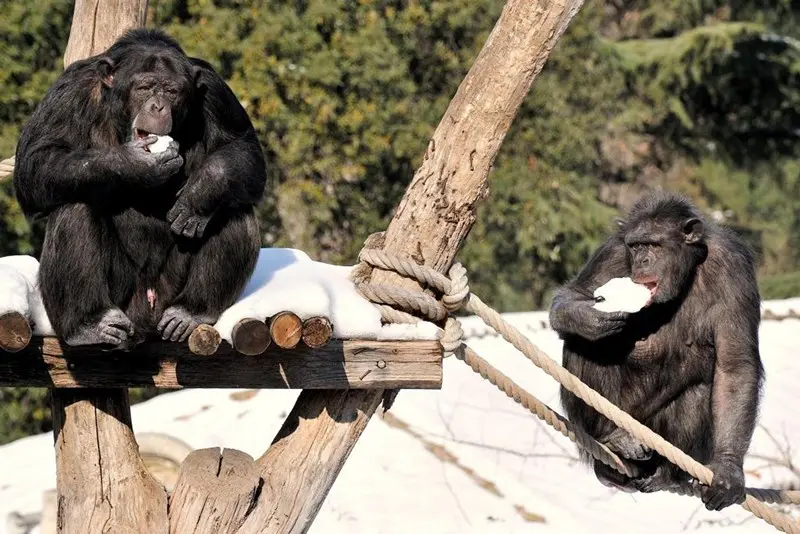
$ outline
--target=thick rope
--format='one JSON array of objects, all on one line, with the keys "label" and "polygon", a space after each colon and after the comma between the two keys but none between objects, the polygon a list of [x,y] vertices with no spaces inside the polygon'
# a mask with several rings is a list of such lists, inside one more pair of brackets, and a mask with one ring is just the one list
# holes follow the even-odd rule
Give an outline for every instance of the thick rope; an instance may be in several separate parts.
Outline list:
[{"label": "thick rope", "polygon": [[11,157],[0,161],[0,182],[13,173],[15,161],[15,157]]},{"label": "thick rope", "polygon": [[[462,304],[465,309],[478,316],[535,364],[555,379],[567,389],[614,423],[688,473],[703,484],[710,485],[713,475],[712,471],[698,462],[600,395],[536,347],[515,328],[473,294],[469,293],[465,270],[457,263],[451,269],[452,281],[441,273],[411,261],[389,255],[378,249],[364,248],[359,256],[360,261],[372,266],[413,278],[444,293],[448,301],[447,311],[453,311],[458,308],[457,302]],[[787,516],[760,503],[755,497],[762,497],[768,501],[772,498],[781,498],[787,493],[774,490],[761,490],[757,495],[749,492],[742,506],[756,516],[775,526],[780,531],[800,534],[800,526]],[[371,293],[381,293],[376,300],[387,304],[409,299],[396,297],[397,287],[383,285],[372,287]],[[491,381],[490,376],[495,377],[493,383],[505,391],[501,385],[499,372],[484,361],[476,371]],[[512,398],[522,398],[519,387],[512,387],[514,383],[507,383]],[[355,281],[357,289],[366,295],[369,281]],[[433,320],[441,320],[440,315],[425,314]],[[790,495],[784,502],[794,502],[800,500]],[[683,494],[696,494],[695,490],[682,490]],[[466,362],[466,350],[460,358]],[[451,335],[449,341],[452,349],[454,343]],[[460,352],[460,348],[445,352]],[[616,468],[616,463],[611,459],[611,466]],[[412,310],[422,313],[418,307]],[[411,293],[405,289],[401,293]]]}]

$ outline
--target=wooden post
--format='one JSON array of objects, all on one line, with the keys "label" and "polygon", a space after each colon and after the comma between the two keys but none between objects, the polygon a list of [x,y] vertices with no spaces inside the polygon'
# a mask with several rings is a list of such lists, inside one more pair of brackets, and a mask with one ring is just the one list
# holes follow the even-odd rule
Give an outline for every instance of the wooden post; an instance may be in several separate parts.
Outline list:
[{"label": "wooden post", "polygon": [[132,428],[127,389],[73,389],[69,390],[53,390],[52,405],[56,452],[59,534],[81,534],[105,532],[166,534],[168,526],[166,491],[148,472],[139,454]]},{"label": "wooden post", "polygon": [[[168,527],[166,492],[147,471],[138,453],[138,448],[133,435],[127,389],[86,389],[70,390],[52,389],[52,398],[57,474],[58,510],[58,532],[65,534],[85,534],[91,532],[105,532],[166,534]],[[70,35],[64,58],[65,67],[73,62],[102,52],[128,29],[144,25],[148,0],[76,0]]]},{"label": "wooden post", "polygon": [[64,60],[65,68],[75,61],[95,55],[104,51],[126,31],[132,28],[145,25],[148,0],[76,0],[74,8],[69,40],[65,51]]},{"label": "wooden post", "polygon": [[292,349],[300,342],[303,331],[303,325],[302,321],[295,313],[288,311],[283,311],[276,314],[269,319],[269,328],[271,337],[277,346],[286,349]]},{"label": "wooden post", "polygon": [[302,336],[303,341],[309,348],[319,348],[325,345],[331,340],[333,333],[333,326],[327,318],[319,316],[320,317],[310,317],[303,323]]},{"label": "wooden post", "polygon": [[[417,171],[385,234],[384,249],[392,253],[406,255],[446,273],[475,219],[477,203],[487,194],[487,176],[506,133],[533,81],[544,65],[553,47],[584,0],[509,0],[487,41],[445,113],[428,146],[422,165]],[[380,402],[384,391],[304,391],[272,445],[258,461],[265,484],[258,505],[245,522],[239,533],[306,533],[344,463]],[[372,280],[414,288],[419,285],[386,272],[374,271]]]}]

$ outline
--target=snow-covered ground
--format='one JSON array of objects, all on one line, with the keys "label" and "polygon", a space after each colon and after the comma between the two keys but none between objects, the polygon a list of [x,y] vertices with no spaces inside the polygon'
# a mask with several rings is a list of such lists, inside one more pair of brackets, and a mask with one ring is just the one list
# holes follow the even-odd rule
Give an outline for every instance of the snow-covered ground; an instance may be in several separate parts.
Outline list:
[{"label": "snow-covered ground", "polygon": [[[575,461],[574,446],[455,359],[447,359],[444,368],[444,385],[441,391],[402,391],[390,413],[374,418],[351,455],[310,532],[320,534],[380,534],[609,533],[773,533],[774,529],[736,506],[717,513],[706,511],[698,500],[666,494],[645,495],[616,493],[600,485],[586,468]],[[196,448],[217,446],[241,449],[257,458],[269,444],[297,396],[297,392],[274,390],[247,393],[234,390],[188,390],[164,395],[133,407],[134,430],[162,432],[178,437]],[[785,457],[788,445],[800,446],[800,412],[798,408],[800,369],[798,319],[764,320],[761,331],[761,350],[767,374],[760,420],[751,448],[753,454],[776,458],[776,462],[748,458],[748,486],[775,487],[800,481],[787,470],[773,465]],[[0,448],[0,532],[5,532],[2,521],[10,511],[33,512],[42,508],[42,492],[56,485],[52,433],[26,438]],[[473,317],[463,320],[469,344],[480,354],[550,405],[558,408],[557,384]],[[547,313],[535,312],[504,315],[552,357],[560,359],[560,340],[547,326]],[[800,311],[800,299],[764,304],[779,316]]]}]

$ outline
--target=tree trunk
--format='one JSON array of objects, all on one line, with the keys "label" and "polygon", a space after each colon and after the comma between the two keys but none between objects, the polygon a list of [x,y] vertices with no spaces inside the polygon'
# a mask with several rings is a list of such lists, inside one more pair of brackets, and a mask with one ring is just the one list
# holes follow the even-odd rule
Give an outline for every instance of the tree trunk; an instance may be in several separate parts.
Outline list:
[{"label": "tree trunk", "polygon": [[[52,401],[57,471],[58,511],[58,531],[63,534],[101,532],[166,534],[168,526],[166,492],[147,471],[140,457],[132,429],[129,400],[126,389],[68,390],[52,389]],[[76,0],[70,35],[64,58],[65,67],[75,61],[102,52],[127,30],[144,24],[148,0]]]},{"label": "tree trunk", "polygon": [[95,55],[104,51],[127,30],[144,25],[148,3],[148,0],[76,0],[74,9],[70,34],[64,57],[64,64],[65,68],[75,61]]},{"label": "tree trunk", "polygon": [[[509,0],[490,36],[446,111],[429,144],[422,163],[406,192],[385,234],[384,249],[390,253],[409,256],[442,272],[446,272],[475,221],[477,203],[487,195],[487,176],[508,129],[535,77],[541,70],[554,46],[584,0]],[[306,392],[301,395],[273,444],[260,460],[265,486],[258,504],[240,532],[303,533],[308,530],[344,463],[380,402],[384,391],[356,392],[350,391]],[[371,276],[377,283],[394,283],[409,288],[420,287],[415,283],[390,273],[376,271]]]}]

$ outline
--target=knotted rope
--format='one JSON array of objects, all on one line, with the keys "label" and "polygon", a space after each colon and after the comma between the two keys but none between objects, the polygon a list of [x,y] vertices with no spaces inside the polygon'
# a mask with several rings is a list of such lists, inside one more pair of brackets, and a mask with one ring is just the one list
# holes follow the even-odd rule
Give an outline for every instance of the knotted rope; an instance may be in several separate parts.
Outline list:
[{"label": "knotted rope", "polygon": [[[418,313],[433,321],[439,322],[447,316],[441,341],[446,356],[454,354],[476,372],[555,429],[583,448],[596,459],[628,476],[635,476],[633,468],[602,444],[552,410],[484,360],[462,342],[463,332],[458,321],[449,314],[459,309],[464,309],[478,316],[531,361],[555,379],[566,389],[647,446],[678,466],[702,484],[710,485],[713,475],[711,471],[593,390],[539,349],[498,313],[470,292],[465,269],[458,262],[452,266],[448,277],[430,268],[371,247],[368,242],[358,257],[360,261],[370,267],[391,271],[412,279],[443,294],[441,301],[425,293],[418,293],[393,286],[373,284],[364,276],[353,277],[353,282],[360,293],[376,304],[386,322],[414,323],[421,320],[411,313]],[[783,532],[800,534],[800,526],[789,517],[759,502],[793,504],[800,504],[800,492],[748,488],[743,507]],[[678,494],[700,496],[700,488],[695,485],[673,489]],[[398,311],[394,306],[404,307]]]}]

